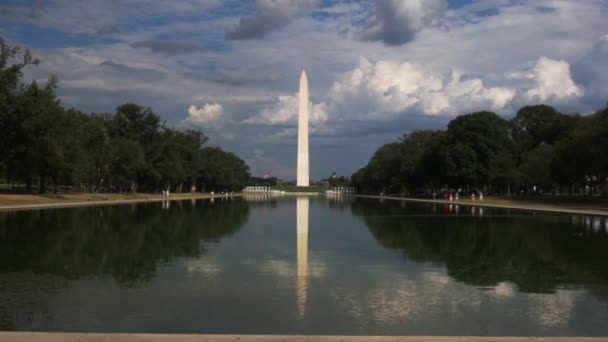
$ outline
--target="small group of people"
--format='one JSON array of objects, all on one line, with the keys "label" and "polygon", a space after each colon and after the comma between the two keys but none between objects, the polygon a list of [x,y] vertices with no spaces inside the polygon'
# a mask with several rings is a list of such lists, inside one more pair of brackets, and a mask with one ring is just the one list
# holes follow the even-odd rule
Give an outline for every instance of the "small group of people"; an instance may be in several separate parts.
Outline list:
[{"label": "small group of people", "polygon": [[[458,201],[460,198],[460,189],[459,191],[449,192],[446,196],[449,200],[450,201]],[[472,191],[471,194],[471,200],[475,202],[478,198],[481,202],[483,199],[483,193],[480,191]],[[436,199],[436,193],[433,193],[433,199]]]},{"label": "small group of people", "polygon": [[459,192],[457,192],[451,193],[451,191],[448,195],[449,200],[451,201],[456,200],[456,201],[459,200]]},{"label": "small group of people", "polygon": [[169,198],[170,196],[170,192],[167,188],[167,190],[162,190],[163,199],[164,198]]},{"label": "small group of people", "polygon": [[[479,190],[477,198],[481,201],[483,201],[483,193],[480,191]],[[476,195],[474,190],[471,194],[471,198],[473,202],[474,201],[476,200]]]}]

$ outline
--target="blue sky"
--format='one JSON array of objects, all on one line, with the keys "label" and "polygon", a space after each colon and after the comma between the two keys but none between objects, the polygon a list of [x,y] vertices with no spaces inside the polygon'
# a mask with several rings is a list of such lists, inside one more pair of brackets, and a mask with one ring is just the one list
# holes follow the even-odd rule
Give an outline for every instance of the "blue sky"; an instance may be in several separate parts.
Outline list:
[{"label": "blue sky", "polygon": [[566,113],[588,113],[605,106],[608,93],[608,0],[366,0],[192,0],[172,1],[150,0],[34,0],[4,0],[0,5],[0,35],[9,42],[30,48],[42,63],[26,71],[26,79],[44,80],[52,73],[60,78],[59,95],[65,106],[96,112],[112,112],[119,104],[129,101],[151,106],[170,126],[199,129],[211,137],[211,144],[237,153],[249,163],[254,174],[270,173],[285,179],[295,178],[297,90],[300,71],[305,68],[309,76],[311,100],[311,176],[319,180],[334,171],[347,176],[365,164],[379,145],[396,140],[403,133],[418,129],[439,129],[457,115],[480,110],[491,110],[508,119],[525,104],[547,103]]}]

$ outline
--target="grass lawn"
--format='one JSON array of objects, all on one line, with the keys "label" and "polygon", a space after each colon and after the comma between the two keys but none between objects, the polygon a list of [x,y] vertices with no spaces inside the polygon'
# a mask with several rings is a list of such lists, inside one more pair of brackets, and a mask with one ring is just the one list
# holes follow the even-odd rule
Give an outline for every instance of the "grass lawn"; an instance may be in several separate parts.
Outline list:
[{"label": "grass lawn", "polygon": [[490,197],[490,200],[498,202],[502,201],[508,204],[535,205],[542,205],[556,207],[561,207],[573,209],[606,210],[608,210],[608,198],[604,197],[574,196],[515,196],[511,197],[496,197],[494,198]]},{"label": "grass lawn", "polygon": [[[142,193],[131,193],[127,194],[109,193],[70,193],[68,194],[18,194],[0,194],[0,205],[17,205],[40,204],[44,204],[70,202],[107,201],[128,200],[137,200],[158,199],[162,198],[162,194]],[[209,196],[208,194],[198,193],[173,193],[170,198],[181,198],[204,197]]]},{"label": "grass lawn", "polygon": [[321,187],[307,187],[287,186],[275,186],[270,189],[275,190],[289,192],[310,193],[324,193],[327,191],[332,189],[333,188]]},{"label": "grass lawn", "polygon": [[[513,196],[509,197],[503,196],[498,197],[492,196],[483,198],[485,199],[481,203],[478,199],[475,203],[518,206],[525,206],[556,209],[557,208],[570,209],[591,210],[608,211],[608,198],[604,197],[569,196]],[[469,198],[461,198],[458,202],[470,204],[474,202]]]}]

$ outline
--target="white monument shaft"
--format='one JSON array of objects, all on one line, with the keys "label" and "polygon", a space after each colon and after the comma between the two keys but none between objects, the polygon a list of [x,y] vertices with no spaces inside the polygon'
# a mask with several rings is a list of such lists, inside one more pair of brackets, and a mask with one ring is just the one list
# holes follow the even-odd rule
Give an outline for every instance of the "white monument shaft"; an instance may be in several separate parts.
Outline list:
[{"label": "white monument shaft", "polygon": [[309,110],[308,80],[305,71],[303,71],[300,79],[299,100],[298,131],[298,149],[297,172],[297,186],[306,187],[310,186],[309,177],[309,149],[308,132]]}]

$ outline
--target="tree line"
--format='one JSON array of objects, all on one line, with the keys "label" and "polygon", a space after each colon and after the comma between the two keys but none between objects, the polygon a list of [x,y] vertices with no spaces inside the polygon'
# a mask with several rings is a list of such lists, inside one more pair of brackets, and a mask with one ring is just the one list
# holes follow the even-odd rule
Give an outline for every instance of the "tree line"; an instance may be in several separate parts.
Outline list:
[{"label": "tree line", "polygon": [[34,81],[27,83],[22,82],[24,68],[39,64],[27,49],[9,45],[0,36],[0,138],[0,178],[7,184],[23,184],[24,191],[46,193],[51,186],[55,193],[61,188],[100,192],[155,192],[165,188],[174,191],[229,191],[242,190],[249,178],[248,167],[243,160],[233,154],[217,148],[203,146],[209,139],[202,132],[191,130],[180,130],[169,127],[149,108],[133,103],[127,103],[119,106],[114,113],[87,114],[75,109],[65,109],[56,96],[57,78],[52,75],[44,85]]},{"label": "tree line", "polygon": [[403,135],[398,141],[381,146],[375,153],[367,165],[352,175],[352,183],[361,193],[401,193],[421,195],[460,189],[465,192],[482,191],[498,194],[523,193],[579,193],[608,195],[608,107],[589,115],[564,114],[547,105],[534,105],[521,108],[511,120],[505,120],[493,112],[483,111],[459,116],[449,122],[446,130],[422,130]]}]

